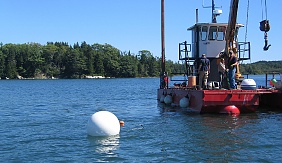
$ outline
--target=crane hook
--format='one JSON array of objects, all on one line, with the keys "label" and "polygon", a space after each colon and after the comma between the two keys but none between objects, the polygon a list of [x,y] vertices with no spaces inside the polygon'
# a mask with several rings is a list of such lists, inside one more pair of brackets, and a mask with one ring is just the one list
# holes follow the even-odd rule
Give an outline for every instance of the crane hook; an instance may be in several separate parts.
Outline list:
[{"label": "crane hook", "polygon": [[270,43],[268,46],[268,36],[266,31],[264,36],[265,42],[265,44],[263,48],[264,51],[267,51],[271,45]]},{"label": "crane hook", "polygon": [[264,36],[265,42],[265,46],[263,48],[264,51],[267,51],[271,45],[268,45],[268,34],[267,33],[270,29],[270,27],[269,20],[264,20],[260,22],[260,30],[265,32]]}]

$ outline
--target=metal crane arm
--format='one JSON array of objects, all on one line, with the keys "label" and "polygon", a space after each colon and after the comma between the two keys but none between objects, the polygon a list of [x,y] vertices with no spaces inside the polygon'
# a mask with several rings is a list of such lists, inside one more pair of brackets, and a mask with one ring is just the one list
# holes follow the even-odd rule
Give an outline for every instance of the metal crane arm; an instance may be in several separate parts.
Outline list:
[{"label": "metal crane arm", "polygon": [[230,7],[229,19],[226,33],[225,37],[226,43],[225,50],[225,54],[227,55],[229,50],[233,50],[235,54],[237,54],[237,50],[235,46],[234,45],[235,36],[236,28],[237,18],[238,6],[239,0],[231,0]]}]

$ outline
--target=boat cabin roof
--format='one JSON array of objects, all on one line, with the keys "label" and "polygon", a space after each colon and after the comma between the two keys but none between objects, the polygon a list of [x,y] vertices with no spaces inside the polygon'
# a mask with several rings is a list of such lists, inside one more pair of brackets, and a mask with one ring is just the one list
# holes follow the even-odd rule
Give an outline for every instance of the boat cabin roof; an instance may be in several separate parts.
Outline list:
[{"label": "boat cabin roof", "polygon": [[[187,29],[188,30],[194,30],[196,27],[201,26],[228,26],[228,23],[197,23]],[[244,27],[244,25],[242,24],[236,24],[236,27]]]}]

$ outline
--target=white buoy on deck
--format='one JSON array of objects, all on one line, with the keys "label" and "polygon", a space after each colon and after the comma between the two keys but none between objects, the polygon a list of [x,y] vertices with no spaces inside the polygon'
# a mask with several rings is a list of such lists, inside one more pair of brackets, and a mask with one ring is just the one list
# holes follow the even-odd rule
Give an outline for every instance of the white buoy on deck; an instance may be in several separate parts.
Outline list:
[{"label": "white buoy on deck", "polygon": [[87,131],[88,135],[93,136],[109,136],[118,135],[120,131],[120,123],[118,119],[113,113],[106,111],[101,111],[94,113],[88,121],[87,126]]},{"label": "white buoy on deck", "polygon": [[256,88],[256,82],[252,79],[244,79],[241,83],[241,89],[244,90],[255,90]]}]

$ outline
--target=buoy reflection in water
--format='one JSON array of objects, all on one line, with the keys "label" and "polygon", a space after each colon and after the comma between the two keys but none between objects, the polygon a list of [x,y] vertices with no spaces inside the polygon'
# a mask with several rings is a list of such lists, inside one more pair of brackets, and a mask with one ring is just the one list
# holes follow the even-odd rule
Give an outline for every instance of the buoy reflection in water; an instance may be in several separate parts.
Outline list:
[{"label": "buoy reflection in water", "polygon": [[107,154],[114,154],[114,151],[118,149],[119,147],[120,142],[119,141],[120,136],[118,135],[114,135],[116,136],[99,137],[94,137],[88,136],[88,139],[91,145],[94,148],[95,152],[102,154],[102,153]]}]

